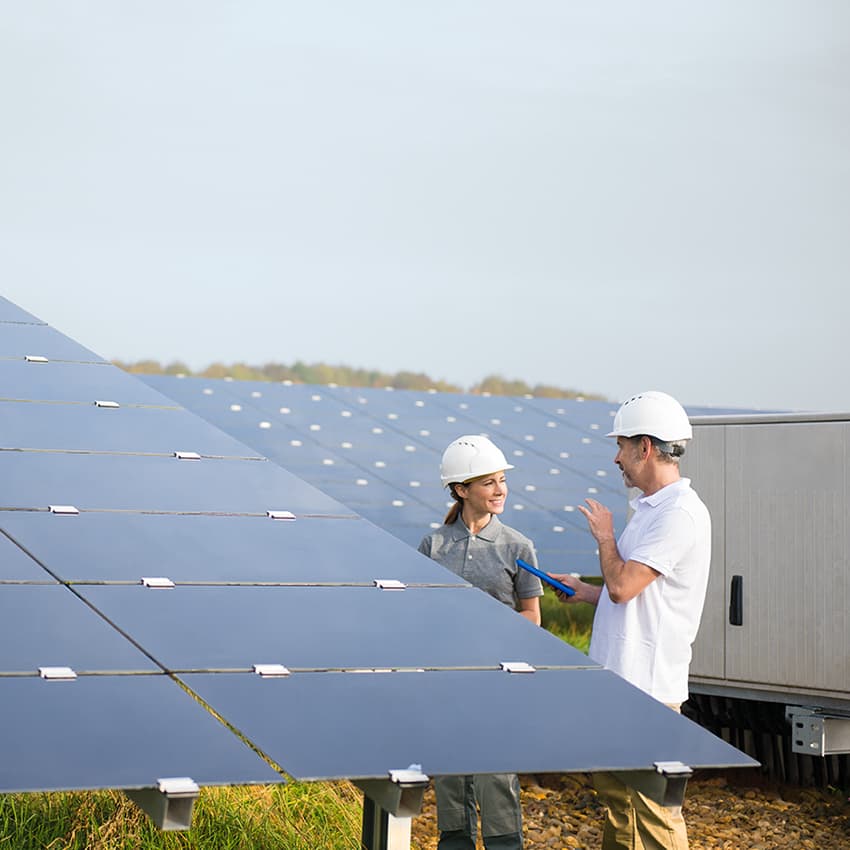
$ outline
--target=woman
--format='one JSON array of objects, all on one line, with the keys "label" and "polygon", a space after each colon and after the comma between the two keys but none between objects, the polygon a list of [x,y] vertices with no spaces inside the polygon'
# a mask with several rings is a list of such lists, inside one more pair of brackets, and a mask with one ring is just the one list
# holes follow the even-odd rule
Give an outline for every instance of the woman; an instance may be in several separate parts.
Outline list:
[{"label": "woman", "polygon": [[[536,555],[531,541],[515,530],[501,523],[497,516],[504,512],[507,489],[505,471],[512,468],[501,451],[485,436],[468,435],[455,439],[444,452],[441,465],[442,485],[449,488],[454,501],[441,527],[423,538],[419,550],[538,625],[541,621],[539,599],[543,592],[539,579],[516,565],[517,557],[536,565]],[[488,774],[471,776],[436,777],[435,784],[440,835],[438,850],[476,850],[478,807],[486,850],[521,850],[523,846],[519,780],[516,774]]]}]

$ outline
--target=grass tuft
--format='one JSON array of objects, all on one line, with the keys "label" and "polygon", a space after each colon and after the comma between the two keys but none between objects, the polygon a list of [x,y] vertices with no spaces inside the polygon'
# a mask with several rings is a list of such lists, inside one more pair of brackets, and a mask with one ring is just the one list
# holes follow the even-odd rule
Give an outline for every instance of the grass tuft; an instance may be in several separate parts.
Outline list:
[{"label": "grass tuft", "polygon": [[553,590],[546,588],[540,601],[542,622],[543,627],[560,638],[586,654],[589,648],[591,627],[595,608],[590,605],[581,603],[569,604],[561,603],[557,598]]},{"label": "grass tuft", "polygon": [[257,850],[274,847],[278,850],[357,850],[360,846],[362,795],[350,782],[333,783],[298,783],[257,787],[202,788],[194,810],[191,829],[185,832],[162,832],[122,793],[113,791],[21,794],[0,796],[0,849],[29,850],[165,850],[215,848],[219,850]]}]

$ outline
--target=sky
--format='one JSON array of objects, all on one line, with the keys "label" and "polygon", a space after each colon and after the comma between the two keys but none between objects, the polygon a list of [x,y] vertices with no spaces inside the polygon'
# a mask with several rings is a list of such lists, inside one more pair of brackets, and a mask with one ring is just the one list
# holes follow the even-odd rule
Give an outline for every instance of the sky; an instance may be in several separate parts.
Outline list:
[{"label": "sky", "polygon": [[108,359],[183,361],[196,370],[212,363],[323,362],[391,372],[411,370],[467,387],[490,374],[598,393],[616,401],[646,389],[666,390],[686,404],[849,411],[850,383],[846,378],[850,251],[850,5],[844,0],[719,0],[710,3],[463,0],[329,0],[0,2],[0,294]]}]

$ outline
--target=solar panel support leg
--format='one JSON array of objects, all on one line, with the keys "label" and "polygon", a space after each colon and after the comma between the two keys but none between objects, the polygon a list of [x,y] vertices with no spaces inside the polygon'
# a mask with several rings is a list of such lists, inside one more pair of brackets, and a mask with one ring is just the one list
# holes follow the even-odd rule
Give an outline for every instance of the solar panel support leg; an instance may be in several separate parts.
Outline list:
[{"label": "solar panel support leg", "polygon": [[194,804],[199,794],[199,788],[191,779],[181,778],[177,780],[160,780],[158,787],[133,790],[125,790],[125,794],[148,815],[158,828],[165,831],[187,830],[190,828]]},{"label": "solar panel support leg", "polygon": [[409,769],[402,771],[391,771],[389,780],[361,780],[354,783],[364,792],[362,838],[362,850],[409,850],[411,834],[411,818],[419,813],[429,778],[419,770]]},{"label": "solar panel support leg", "polygon": [[389,813],[368,797],[364,797],[362,836],[361,846],[363,850],[409,850],[411,837],[411,817],[397,817]]},{"label": "solar panel support leg", "polygon": [[627,785],[637,790],[663,806],[681,806],[683,802],[688,779],[692,776],[693,770],[688,766],[680,762],[656,762],[653,770],[644,770],[615,772],[616,776]]}]

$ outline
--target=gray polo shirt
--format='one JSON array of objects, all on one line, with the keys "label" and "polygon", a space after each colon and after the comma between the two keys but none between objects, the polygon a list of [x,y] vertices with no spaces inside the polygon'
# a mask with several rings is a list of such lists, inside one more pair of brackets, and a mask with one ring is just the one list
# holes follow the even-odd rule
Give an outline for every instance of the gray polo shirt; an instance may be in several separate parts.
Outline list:
[{"label": "gray polo shirt", "polygon": [[520,558],[537,567],[536,553],[530,540],[514,529],[501,523],[497,516],[493,515],[486,527],[476,534],[471,534],[460,517],[451,525],[444,525],[424,537],[419,545],[418,550],[505,604],[516,608],[519,600],[542,596],[543,591],[540,579],[516,565],[516,559]]}]

